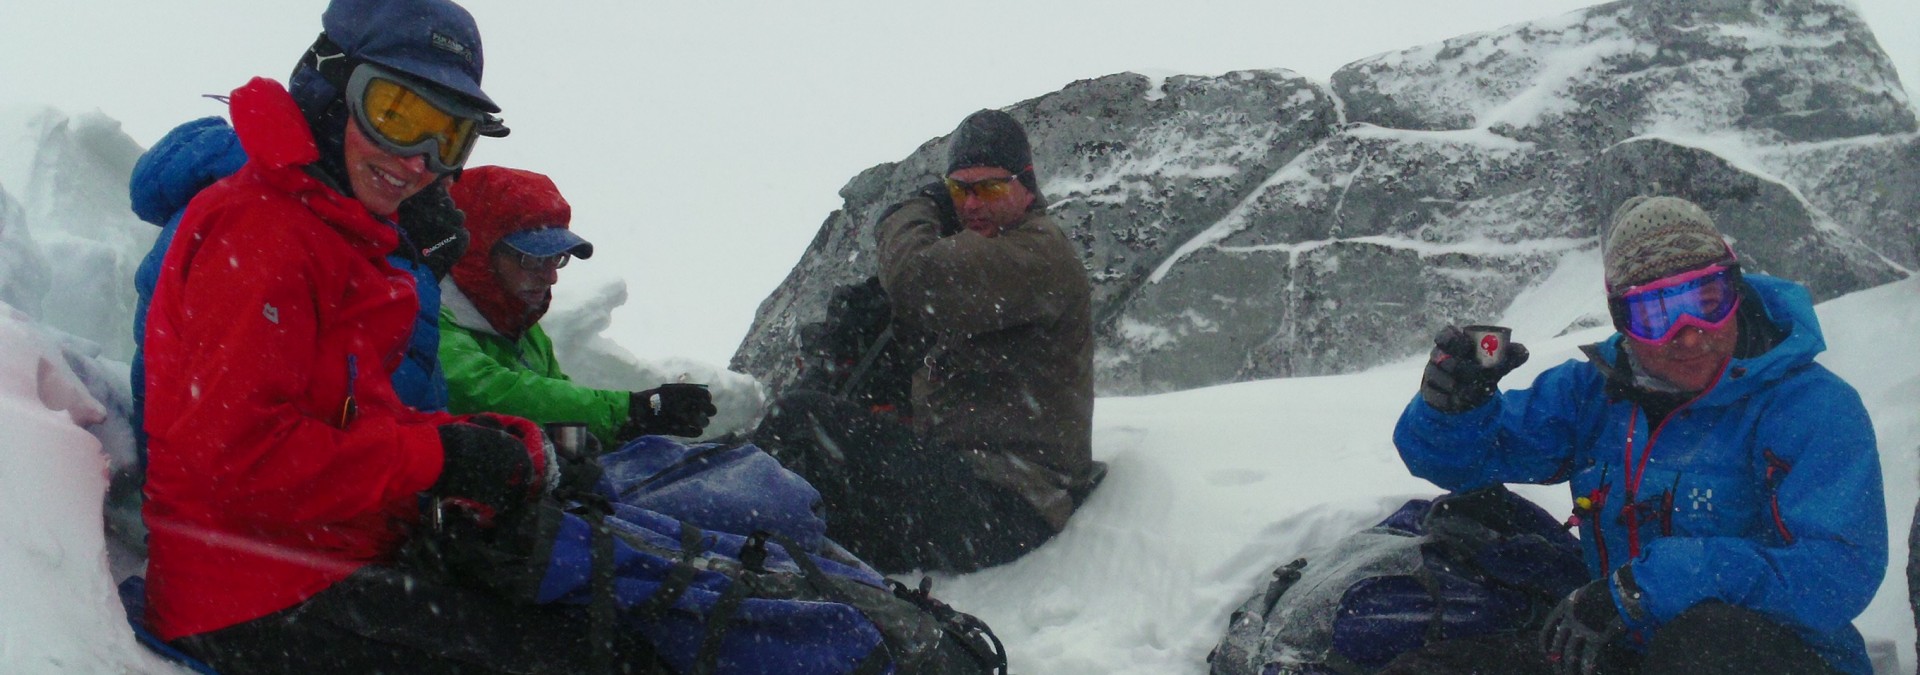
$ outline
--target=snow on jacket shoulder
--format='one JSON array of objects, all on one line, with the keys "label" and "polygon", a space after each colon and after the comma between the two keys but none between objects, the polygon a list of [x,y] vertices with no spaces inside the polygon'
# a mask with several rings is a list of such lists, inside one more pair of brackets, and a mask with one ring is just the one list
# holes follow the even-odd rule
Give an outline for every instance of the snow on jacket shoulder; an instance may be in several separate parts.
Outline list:
[{"label": "snow on jacket shoulder", "polygon": [[629,392],[592,389],[573,382],[561,369],[549,338],[538,323],[530,324],[516,341],[494,331],[487,320],[449,276],[439,287],[444,302],[439,324],[440,336],[439,357],[445,371],[449,394],[449,410],[459,414],[494,412],[527,418],[539,423],[584,422],[606,448],[616,447],[615,435],[628,418]]},{"label": "snow on jacket shoulder", "polygon": [[[1733,359],[1714,386],[1652,427],[1633,403],[1607,398],[1605,378],[1593,362],[1570,361],[1543,372],[1528,389],[1507,391],[1478,409],[1454,415],[1438,412],[1416,396],[1401,417],[1394,440],[1411,472],[1450,490],[1500,482],[1550,483],[1568,480],[1574,497],[1589,499],[1599,511],[1582,517],[1580,537],[1595,578],[1628,564],[1644,595],[1649,631],[1699,602],[1714,600],[1757,610],[1795,626],[1835,668],[1854,673],[1870,672],[1863,640],[1850,622],[1867,607],[1883,578],[1887,562],[1886,514],[1876,441],[1867,412],[1853,388],[1813,360],[1826,347],[1807,290],[1788,281],[1750,274],[1747,279],[1764,303],[1767,318],[1790,334],[1763,355]],[[1617,357],[1623,337],[1616,335],[1593,351],[1609,364]],[[1629,452],[1636,462],[1637,484],[1626,471]]]},{"label": "snow on jacket shoulder", "polygon": [[250,161],[239,172],[202,191],[189,206],[163,262],[150,311],[146,358],[150,450],[144,514],[151,531],[148,577],[149,625],[165,640],[221,628],[295,605],[367,564],[390,561],[406,524],[417,519],[418,494],[437,479],[443,459],[436,426],[453,418],[413,412],[396,397],[389,376],[400,361],[418,308],[410,277],[384,261],[397,242],[395,230],[302,170],[318,153],[298,108],[279,83],[257,78],[233,93],[230,111]]}]

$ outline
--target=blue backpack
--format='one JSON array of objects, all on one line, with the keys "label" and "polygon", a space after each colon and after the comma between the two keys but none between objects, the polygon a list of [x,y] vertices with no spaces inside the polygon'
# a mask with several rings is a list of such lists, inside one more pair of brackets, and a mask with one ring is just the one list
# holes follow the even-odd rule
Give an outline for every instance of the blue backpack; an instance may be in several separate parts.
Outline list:
[{"label": "blue backpack", "polygon": [[815,555],[786,537],[759,531],[745,536],[710,530],[634,506],[577,495],[572,502],[549,498],[486,530],[451,515],[411,540],[402,557],[412,569],[446,574],[451,581],[488,588],[513,601],[532,604],[564,603],[588,607],[598,645],[611,644],[613,631],[636,631],[676,674],[742,675],[1006,673],[1005,650],[984,624],[931,598],[925,580],[917,590],[889,580],[834,547]]},{"label": "blue backpack", "polygon": [[1212,675],[1349,675],[1375,673],[1399,656],[1440,641],[1536,629],[1559,600],[1589,580],[1577,540],[1546,511],[1498,485],[1464,493],[1450,493],[1433,500],[1412,500],[1377,525],[1349,536],[1315,559],[1298,559],[1275,570],[1271,582],[1232,613],[1227,634],[1208,657]]}]

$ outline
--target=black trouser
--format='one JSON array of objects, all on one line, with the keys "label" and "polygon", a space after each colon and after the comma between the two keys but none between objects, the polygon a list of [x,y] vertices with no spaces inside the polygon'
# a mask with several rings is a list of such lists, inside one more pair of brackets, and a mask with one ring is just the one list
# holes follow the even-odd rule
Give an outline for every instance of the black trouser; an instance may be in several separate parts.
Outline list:
[{"label": "black trouser", "polygon": [[1008,562],[1038,547],[1055,533],[1031,505],[1010,491],[979,478],[958,454],[921,443],[909,428],[890,418],[877,416],[848,401],[819,392],[803,391],[782,395],[754,435],[754,442],[808,481],[820,492],[827,511],[827,534],[879,570],[891,573],[916,569],[967,572]]},{"label": "black trouser", "polygon": [[[1601,659],[1598,675],[1721,675],[1766,673],[1772,675],[1824,675],[1836,672],[1793,630],[1754,611],[1717,602],[1707,602],[1688,609],[1660,628],[1644,655],[1619,646],[1610,647]],[[1397,658],[1380,675],[1542,675],[1556,672],[1540,648],[1536,631],[1442,642]]]},{"label": "black trouser", "polygon": [[[366,567],[294,607],[222,629],[178,639],[172,645],[227,675],[270,673],[384,673],[397,674],[488,673],[592,673],[593,653],[585,607],[516,605],[485,591],[445,584],[391,567]],[[617,643],[610,646],[616,673],[664,673],[647,645],[629,630],[619,630]]]},{"label": "black trouser", "polygon": [[[1916,628],[1920,630],[1920,503],[1917,502],[1913,521],[1910,527],[1909,556],[1907,567],[1907,578],[1909,582],[1909,600],[1915,616]],[[1920,640],[1916,640],[1916,647],[1920,649]],[[1916,667],[1916,673],[1920,673],[1920,667]]]}]

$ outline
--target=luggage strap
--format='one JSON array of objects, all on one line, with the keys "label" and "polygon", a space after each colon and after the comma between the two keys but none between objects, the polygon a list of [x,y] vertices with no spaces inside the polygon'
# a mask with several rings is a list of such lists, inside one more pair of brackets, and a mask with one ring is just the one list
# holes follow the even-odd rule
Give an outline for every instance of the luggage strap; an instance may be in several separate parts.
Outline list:
[{"label": "luggage strap", "polygon": [[[716,603],[708,619],[701,645],[690,675],[710,675],[716,671],[725,636],[733,626],[736,613],[752,591],[751,575],[766,573],[767,544],[770,540],[782,546],[803,571],[803,577],[812,588],[827,600],[859,610],[858,605],[853,603],[797,545],[790,540],[764,531],[757,531],[748,537],[741,550],[742,571]],[[881,675],[889,670],[894,662],[887,633],[875,627],[883,640],[851,671],[851,675]]]},{"label": "luggage strap", "polygon": [[634,609],[634,615],[641,620],[653,621],[659,618],[677,602],[690,586],[698,570],[691,562],[702,552],[701,546],[705,533],[693,524],[681,522],[681,558],[677,560],[668,576],[645,603]]},{"label": "luggage strap", "polygon": [[862,358],[851,372],[848,378],[840,387],[836,394],[839,398],[850,398],[852,394],[865,379],[867,375],[884,350],[892,340],[894,333],[893,327],[890,325],[876,337],[874,342],[866,351]]},{"label": "luggage strap", "polygon": [[605,519],[612,509],[605,499],[595,499],[583,502],[583,516],[590,527],[591,598],[589,604],[589,636],[591,647],[589,663],[592,672],[610,674],[615,673],[612,650],[617,621],[614,591],[614,561],[613,538]]},{"label": "luggage strap", "polygon": [[974,616],[957,610],[931,596],[932,580],[923,576],[916,590],[890,578],[886,582],[895,596],[911,602],[933,616],[946,632],[953,635],[985,672],[1000,675],[1008,675],[1007,652],[1003,644],[986,624]]}]

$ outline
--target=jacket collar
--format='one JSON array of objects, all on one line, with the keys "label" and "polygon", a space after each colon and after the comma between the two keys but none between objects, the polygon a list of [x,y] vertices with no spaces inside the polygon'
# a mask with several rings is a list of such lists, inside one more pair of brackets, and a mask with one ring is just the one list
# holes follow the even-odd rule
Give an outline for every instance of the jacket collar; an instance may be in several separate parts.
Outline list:
[{"label": "jacket collar", "polygon": [[472,299],[468,297],[451,276],[441,280],[439,286],[443,309],[449,313],[455,325],[468,330],[504,337],[490,322]]},{"label": "jacket collar", "polygon": [[370,257],[384,256],[398,245],[398,234],[393,226],[369,212],[359,201],[344,195],[307,173],[306,167],[320,159],[318,147],[299,107],[281,84],[267,78],[256,78],[232,92],[230,100],[230,113],[235,131],[248,158],[241,172],[299,200],[320,219],[345,236],[356,249]]}]

